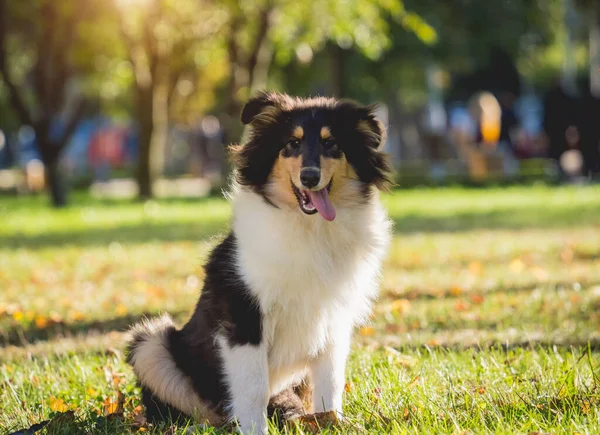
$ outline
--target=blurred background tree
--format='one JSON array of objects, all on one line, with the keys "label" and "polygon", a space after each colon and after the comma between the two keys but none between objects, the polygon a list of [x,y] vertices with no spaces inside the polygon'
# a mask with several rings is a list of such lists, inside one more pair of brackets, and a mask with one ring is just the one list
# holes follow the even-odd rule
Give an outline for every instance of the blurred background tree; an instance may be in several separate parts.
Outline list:
[{"label": "blurred background tree", "polygon": [[52,201],[55,206],[64,206],[68,200],[66,190],[59,166],[60,156],[84,113],[86,101],[78,90],[78,73],[71,59],[72,50],[79,42],[76,29],[81,23],[87,5],[87,1],[75,2],[44,0],[23,2],[0,0],[0,76],[3,80],[6,96],[20,123],[33,129],[37,146],[46,169],[46,176]]},{"label": "blurred background tree", "polygon": [[468,96],[482,89],[509,89],[517,94],[524,89],[543,89],[557,73],[569,78],[584,70],[594,72],[591,62],[600,38],[598,2],[590,0],[507,0],[502,2],[411,0],[220,0],[79,0],[0,0],[0,129],[11,132],[23,126],[31,126],[45,168],[54,205],[66,203],[66,192],[58,163],[82,117],[101,114],[119,122],[128,121],[137,138],[135,177],[141,199],[153,196],[154,181],[164,172],[165,147],[175,126],[197,129],[203,116],[210,114],[218,115],[224,143],[237,141],[242,133],[238,118],[243,102],[257,89],[270,88],[297,94],[328,94],[384,103],[389,110],[390,125],[412,118],[437,92],[447,101],[466,101]]}]

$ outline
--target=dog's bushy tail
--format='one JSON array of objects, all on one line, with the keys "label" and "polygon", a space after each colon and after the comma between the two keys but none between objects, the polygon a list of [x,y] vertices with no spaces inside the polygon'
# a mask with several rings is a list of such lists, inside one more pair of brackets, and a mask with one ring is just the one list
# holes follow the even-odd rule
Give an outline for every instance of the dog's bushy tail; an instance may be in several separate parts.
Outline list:
[{"label": "dog's bushy tail", "polygon": [[133,326],[130,331],[127,348],[127,361],[133,368],[143,389],[150,392],[152,396],[184,414],[197,420],[208,420],[211,413],[196,393],[193,387],[192,381],[184,372],[180,370],[170,349],[171,336],[178,333],[170,316],[164,315],[158,318],[145,320]]}]

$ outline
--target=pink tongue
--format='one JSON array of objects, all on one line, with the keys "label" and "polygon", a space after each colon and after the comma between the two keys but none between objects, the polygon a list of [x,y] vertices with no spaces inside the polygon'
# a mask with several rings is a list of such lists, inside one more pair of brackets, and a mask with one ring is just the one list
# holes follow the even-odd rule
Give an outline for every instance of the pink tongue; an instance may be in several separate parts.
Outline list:
[{"label": "pink tongue", "polygon": [[307,191],[308,194],[313,204],[322,217],[328,221],[333,221],[336,216],[336,212],[334,207],[330,200],[327,188],[325,188],[318,191]]}]

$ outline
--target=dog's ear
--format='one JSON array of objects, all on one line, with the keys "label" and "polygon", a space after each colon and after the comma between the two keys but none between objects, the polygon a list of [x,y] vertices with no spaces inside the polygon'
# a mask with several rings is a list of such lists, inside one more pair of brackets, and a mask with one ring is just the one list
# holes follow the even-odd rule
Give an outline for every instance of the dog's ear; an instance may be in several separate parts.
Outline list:
[{"label": "dog's ear", "polygon": [[241,120],[244,125],[251,123],[257,116],[265,111],[269,107],[276,107],[277,104],[276,99],[276,95],[271,93],[266,92],[262,92],[249,100],[244,107],[241,114]]},{"label": "dog's ear", "polygon": [[374,105],[370,105],[368,106],[360,106],[356,108],[359,119],[357,123],[357,128],[359,132],[363,133],[367,139],[367,143],[370,147],[380,151],[382,150],[387,140],[387,130],[383,123],[378,119],[376,117],[375,112],[378,106]]},{"label": "dog's ear", "polygon": [[350,100],[343,100],[339,102],[337,107],[345,119],[352,123],[356,126],[356,130],[363,136],[369,148],[381,151],[385,144],[387,139],[387,132],[386,128],[382,122],[376,118],[375,112],[378,105],[370,105],[364,106]]}]

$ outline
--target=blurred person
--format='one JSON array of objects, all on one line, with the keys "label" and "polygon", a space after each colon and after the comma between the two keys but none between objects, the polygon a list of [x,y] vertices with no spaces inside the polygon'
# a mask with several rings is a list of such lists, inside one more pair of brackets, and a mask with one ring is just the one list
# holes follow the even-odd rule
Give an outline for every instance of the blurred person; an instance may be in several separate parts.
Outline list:
[{"label": "blurred person", "polygon": [[500,92],[499,101],[501,109],[500,131],[498,143],[498,151],[503,155],[504,171],[505,175],[512,176],[517,175],[519,168],[519,163],[516,157],[514,140],[519,124],[516,114],[515,107],[516,95],[509,91]]},{"label": "blurred person", "polygon": [[466,150],[467,160],[471,177],[476,180],[482,180],[487,177],[491,169],[496,169],[499,164],[495,155],[500,136],[501,124],[501,108],[499,102],[491,92],[483,91],[475,94],[469,101],[468,106],[469,113],[474,121],[476,126],[474,141]]},{"label": "blurred person", "polygon": [[544,109],[543,127],[548,140],[548,157],[556,161],[558,165],[560,157],[570,146],[568,141],[573,139],[574,135],[567,136],[567,129],[575,125],[575,100],[565,90],[561,82],[559,77],[555,77],[552,82],[551,86],[545,96],[543,105]]},{"label": "blurred person", "polygon": [[448,157],[448,152],[445,140],[445,136],[447,125],[447,117],[445,108],[440,101],[434,100],[428,103],[425,113],[424,126],[424,141],[427,151],[427,157],[431,162],[431,175],[433,179],[439,180],[445,178],[445,170],[441,162]]},{"label": "blurred person", "polygon": [[580,139],[579,143],[583,159],[583,175],[597,178],[600,174],[600,99],[591,90],[588,79],[585,84],[585,89],[583,97],[579,101],[577,127],[579,130]]},{"label": "blurred person", "polygon": [[112,128],[111,127],[101,129],[92,136],[88,152],[88,158],[90,165],[94,168],[95,180],[101,182],[109,182],[111,167],[121,166],[124,158],[124,148],[123,143],[126,137],[124,129],[118,128]]}]

